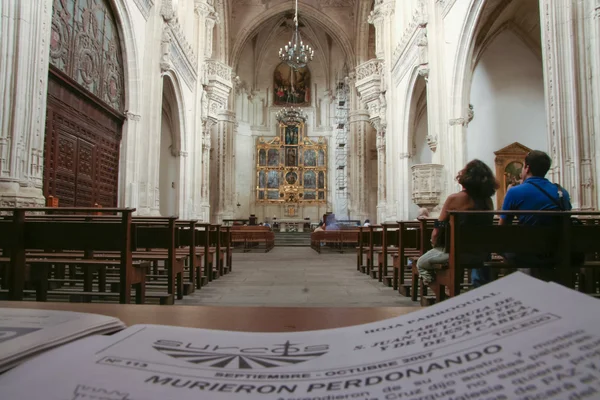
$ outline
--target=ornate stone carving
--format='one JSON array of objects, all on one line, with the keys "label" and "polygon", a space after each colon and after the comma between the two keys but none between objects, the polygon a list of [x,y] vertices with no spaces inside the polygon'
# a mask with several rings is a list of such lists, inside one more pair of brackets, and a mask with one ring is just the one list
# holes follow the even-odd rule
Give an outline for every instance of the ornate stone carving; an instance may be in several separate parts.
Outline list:
[{"label": "ornate stone carving", "polygon": [[473,120],[474,116],[474,111],[473,106],[471,103],[468,110],[467,111],[467,115],[468,116],[449,120],[451,121],[449,121],[450,126],[454,126],[459,125],[466,126]]},{"label": "ornate stone carving", "polygon": [[438,141],[437,136],[435,135],[427,135],[426,140],[427,140],[427,144],[431,151],[435,153],[437,149]]},{"label": "ornate stone carving", "polygon": [[138,114],[133,113],[128,111],[126,111],[126,118],[129,120],[135,121],[137,122],[141,120],[141,116]]},{"label": "ornate stone carving", "polygon": [[198,61],[196,56],[191,46],[185,37],[182,28],[175,17],[171,16],[168,10],[164,10],[170,0],[163,4],[162,16],[165,20],[165,24],[163,28],[161,70],[165,71],[172,69],[179,73],[190,89],[193,90],[197,79]]},{"label": "ornate stone carving", "polygon": [[445,17],[450,11],[454,5],[456,1],[457,0],[436,0],[436,1],[441,8],[442,10],[442,16]]},{"label": "ornate stone carving", "polygon": [[176,17],[175,10],[171,0],[163,0],[161,11],[161,15],[165,23],[163,27],[161,68],[163,72],[171,69],[179,73],[184,81],[192,91],[194,90],[196,81],[198,76],[198,59],[192,47],[186,38],[183,30]]},{"label": "ornate stone carving", "polygon": [[443,185],[442,178],[444,166],[439,164],[417,164],[412,167],[412,199],[414,203],[431,211],[441,202],[442,190]]},{"label": "ornate stone carving", "polygon": [[232,76],[232,69],[227,65],[219,61],[213,60],[207,60],[204,65],[204,78],[205,84],[204,88],[208,98],[208,116],[217,119],[220,111],[226,108],[229,94],[233,87]]},{"label": "ornate stone carving", "polygon": [[135,3],[142,14],[146,20],[148,19],[150,12],[151,9],[154,5],[154,0],[134,0]]}]

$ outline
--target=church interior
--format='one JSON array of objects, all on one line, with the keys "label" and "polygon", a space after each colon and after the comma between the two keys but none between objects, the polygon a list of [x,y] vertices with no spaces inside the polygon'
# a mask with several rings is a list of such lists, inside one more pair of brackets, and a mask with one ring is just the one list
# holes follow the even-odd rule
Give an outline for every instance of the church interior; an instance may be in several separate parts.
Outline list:
[{"label": "church interior", "polygon": [[[463,256],[479,251],[492,254],[486,262],[503,261],[495,255],[535,248],[538,253],[555,252],[565,264],[575,252],[586,255],[577,268],[556,269],[551,280],[600,298],[598,184],[600,165],[600,63],[600,4],[594,0],[1,0],[0,91],[3,95],[0,127],[0,307],[42,307],[85,311],[112,303],[146,303],[151,307],[264,307],[304,307],[322,315],[324,307],[341,309],[326,327],[367,322],[413,311],[477,287]],[[492,225],[471,230],[460,229],[459,216],[442,208],[447,198],[462,190],[456,176],[470,160],[479,159],[489,167],[498,183],[488,213],[499,219],[505,198],[530,167],[524,160],[537,149],[552,158],[546,178],[567,191],[572,208],[555,228]],[[444,249],[449,258],[430,287],[420,277],[416,261],[433,247],[429,237],[440,228],[437,218],[448,219]],[[396,307],[392,313],[364,313],[352,320],[344,307],[371,308]],[[512,265],[492,266],[492,281],[517,270]],[[222,320],[216,328],[230,327]],[[567,218],[580,217],[579,225]]]}]

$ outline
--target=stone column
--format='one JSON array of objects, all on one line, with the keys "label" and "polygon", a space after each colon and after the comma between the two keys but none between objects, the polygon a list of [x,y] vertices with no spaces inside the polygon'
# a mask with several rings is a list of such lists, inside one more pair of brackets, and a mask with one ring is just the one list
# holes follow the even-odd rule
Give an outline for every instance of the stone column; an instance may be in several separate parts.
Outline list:
[{"label": "stone column", "polygon": [[362,221],[369,218],[368,211],[369,196],[368,177],[369,152],[367,139],[369,126],[369,114],[367,110],[360,109],[355,111],[350,112],[349,117],[351,146],[352,151],[349,157],[349,164],[350,188],[349,186],[350,200],[351,216]]},{"label": "stone column", "polygon": [[211,163],[213,168],[211,184],[212,222],[216,223],[220,223],[225,219],[231,219],[234,215],[234,190],[235,186],[234,163],[233,151],[234,147],[234,139],[236,127],[236,122],[235,113],[227,110],[222,110],[218,115],[217,122],[214,129],[214,134],[212,139],[213,157]]},{"label": "stone column", "polygon": [[379,189],[385,193],[384,201],[380,198],[378,202],[378,218],[380,222],[390,219],[395,219],[397,214],[397,205],[395,185],[393,181],[387,182],[385,167],[397,171],[397,161],[393,156],[387,164],[385,152],[393,153],[398,150],[392,134],[386,136],[385,132],[394,128],[391,124],[394,120],[389,118],[390,124],[388,124],[388,113],[393,112],[387,108],[387,82],[391,81],[392,52],[395,45],[393,28],[394,20],[395,0],[377,0],[369,17],[368,22],[374,25],[376,32],[376,55],[380,62],[380,84],[378,96],[378,101],[367,104],[373,125],[377,131],[378,149],[378,176],[380,180],[382,176],[379,172],[383,166],[384,190],[380,184]]},{"label": "stone column", "polygon": [[387,174],[386,151],[386,127],[377,122],[374,122],[374,126],[377,131],[377,150],[378,172],[378,203],[377,207],[378,213],[378,223],[382,223],[386,221],[387,213]]},{"label": "stone column", "polygon": [[207,113],[209,118],[216,122],[211,133],[211,153],[209,187],[210,192],[209,196],[211,207],[211,221],[220,222],[225,218],[233,217],[233,181],[234,177],[233,170],[233,140],[235,125],[235,113],[228,111],[228,99],[233,86],[231,79],[232,72],[230,67],[218,61],[212,60],[207,60],[205,66],[205,82],[209,83],[205,87],[208,100]]},{"label": "stone column", "polygon": [[43,0],[34,2],[18,0],[1,0],[0,7],[1,22],[0,27],[0,91],[2,98],[0,113],[0,206],[6,207],[19,206],[43,206],[45,202],[43,194],[43,158],[46,114],[52,4],[52,0]]},{"label": "stone column", "polygon": [[[559,183],[569,191],[573,208],[594,209],[597,204],[597,196],[595,192],[593,164],[591,150],[593,133],[591,100],[599,94],[594,93],[590,81],[598,76],[598,69],[591,72],[589,58],[586,54],[587,46],[586,24],[582,24],[585,18],[594,18],[593,10],[589,10],[586,16],[585,8],[590,2],[575,2],[568,0],[541,0],[540,9],[541,15],[543,59],[545,72],[546,100],[549,131],[548,142],[553,165],[548,178]],[[597,47],[590,52],[598,53]],[[600,6],[596,1],[596,7]]]},{"label": "stone column", "polygon": [[205,60],[210,58],[212,54],[212,44],[213,28],[218,19],[218,17],[212,4],[206,0],[195,0],[195,9],[197,29],[196,48],[196,54],[198,54],[199,77],[196,88],[196,111],[195,115],[196,133],[195,137],[194,178],[193,202],[195,213],[194,217],[206,222],[210,220],[209,178],[210,174],[210,157],[211,141],[210,132],[211,128],[216,122],[213,118],[209,118],[208,113],[209,99],[205,90],[206,78],[201,72],[205,67]]}]

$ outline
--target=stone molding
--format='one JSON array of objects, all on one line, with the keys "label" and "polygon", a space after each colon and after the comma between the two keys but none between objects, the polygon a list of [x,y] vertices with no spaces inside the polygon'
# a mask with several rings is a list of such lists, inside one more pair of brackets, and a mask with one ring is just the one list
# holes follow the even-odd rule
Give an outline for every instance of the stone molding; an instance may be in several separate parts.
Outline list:
[{"label": "stone molding", "polygon": [[143,16],[146,20],[149,18],[150,12],[152,8],[154,5],[155,0],[134,0],[134,2]]},{"label": "stone molding", "polygon": [[446,17],[446,16],[450,11],[456,2],[456,0],[436,0],[436,2],[442,10],[442,17]]},{"label": "stone molding", "polygon": [[182,28],[175,15],[175,11],[172,4],[172,0],[163,0],[163,4],[161,10],[161,15],[164,21],[162,40],[162,51],[161,68],[162,72],[172,70],[178,73],[182,78],[189,88],[193,91],[198,77],[198,59],[192,47],[189,43]]},{"label": "stone molding", "polygon": [[404,30],[402,37],[392,54],[392,66],[396,66],[403,56],[403,54],[407,53],[409,45],[417,38],[419,37],[420,30],[425,28],[428,23],[428,18],[425,12],[426,6],[422,5],[414,11],[412,20]]}]

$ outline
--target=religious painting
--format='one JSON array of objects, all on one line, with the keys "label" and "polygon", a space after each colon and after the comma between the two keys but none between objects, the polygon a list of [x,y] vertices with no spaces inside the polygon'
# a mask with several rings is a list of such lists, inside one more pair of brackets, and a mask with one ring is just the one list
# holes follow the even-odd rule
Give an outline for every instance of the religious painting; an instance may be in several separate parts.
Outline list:
[{"label": "religious painting", "polygon": [[279,150],[275,149],[269,149],[268,152],[268,166],[278,166],[280,161],[279,158]]},{"label": "religious painting", "polygon": [[505,195],[511,185],[515,185],[519,183],[524,160],[526,156],[531,150],[527,147],[517,142],[515,142],[495,152],[494,151],[495,156],[496,176],[499,181],[500,186],[496,193],[496,206],[500,209],[503,203]]},{"label": "religious painting", "polygon": [[298,179],[298,175],[294,172],[288,172],[286,175],[285,179],[287,184],[292,185],[296,184],[296,183]]},{"label": "religious painting", "polygon": [[320,189],[324,189],[325,184],[324,173],[322,171],[318,173],[318,188]]},{"label": "religious painting", "polygon": [[279,187],[279,172],[277,171],[269,171],[268,174],[268,180],[267,187],[270,189],[278,189]]},{"label": "religious painting", "polygon": [[521,172],[523,167],[523,163],[519,161],[513,161],[506,166],[504,173],[504,181],[505,189],[508,189],[509,186],[518,184],[521,178]]},{"label": "religious painting", "polygon": [[304,187],[307,188],[312,189],[316,189],[316,175],[314,171],[308,171],[304,173]]},{"label": "religious painting", "polygon": [[259,152],[259,166],[266,166],[266,151],[265,149],[261,149]]},{"label": "religious painting", "polygon": [[304,194],[304,200],[316,200],[316,192],[314,191],[305,191]]},{"label": "religious painting", "polygon": [[273,86],[274,94],[274,106],[283,106],[291,104],[299,106],[308,106],[310,103],[310,94],[311,74],[307,67],[294,69],[285,63],[281,63],[276,68],[274,72]]},{"label": "religious painting", "polygon": [[279,200],[280,196],[280,195],[279,191],[268,191],[267,194],[267,199],[270,200]]},{"label": "religious painting", "polygon": [[323,191],[319,191],[318,194],[318,200],[324,200],[325,198],[325,193]]},{"label": "religious painting", "polygon": [[317,163],[315,150],[309,149],[304,152],[304,165],[308,167],[316,167]]},{"label": "religious painting", "polygon": [[259,191],[258,194],[258,199],[260,200],[264,200],[265,196],[264,198],[264,191]]},{"label": "religious painting", "polygon": [[325,154],[324,150],[319,150],[318,155],[318,166],[321,167],[325,166]]},{"label": "religious painting", "polygon": [[287,147],[286,150],[286,155],[285,166],[290,166],[294,167],[297,166],[297,148],[293,147]]},{"label": "religious painting", "polygon": [[259,174],[259,185],[258,183],[259,188],[264,189],[266,186],[266,174],[264,171],[260,171]]},{"label": "religious painting", "polygon": [[296,126],[286,126],[285,129],[285,144],[288,145],[298,145],[298,127]]}]

